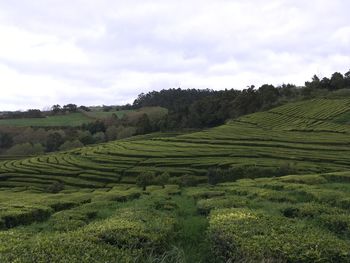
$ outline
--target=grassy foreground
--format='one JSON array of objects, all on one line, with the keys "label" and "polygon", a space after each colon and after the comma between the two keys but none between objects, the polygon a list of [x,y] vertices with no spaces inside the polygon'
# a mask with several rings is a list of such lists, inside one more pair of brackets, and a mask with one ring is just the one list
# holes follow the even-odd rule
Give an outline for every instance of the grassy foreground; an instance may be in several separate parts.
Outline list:
[{"label": "grassy foreground", "polygon": [[144,191],[133,186],[121,185],[108,189],[69,191],[64,191],[58,194],[50,194],[37,191],[23,191],[5,190],[1,191],[0,232],[0,262],[7,262],[350,262],[350,174],[315,174],[251,180],[247,179],[215,186],[201,186],[181,189],[174,185],[168,185],[164,188],[156,186],[150,186]]}]

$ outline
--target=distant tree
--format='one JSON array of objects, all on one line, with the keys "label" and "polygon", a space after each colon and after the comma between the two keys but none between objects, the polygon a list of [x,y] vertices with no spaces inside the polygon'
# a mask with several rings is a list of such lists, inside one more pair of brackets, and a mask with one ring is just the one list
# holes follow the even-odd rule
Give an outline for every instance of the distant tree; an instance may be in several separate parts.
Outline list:
[{"label": "distant tree", "polygon": [[120,139],[127,138],[132,136],[136,134],[137,131],[135,127],[127,127],[121,126],[117,128],[117,138]]},{"label": "distant tree", "polygon": [[155,180],[156,184],[161,185],[163,189],[165,186],[165,184],[167,184],[170,178],[170,176],[168,172],[165,172],[161,174],[157,176],[156,176]]},{"label": "distant tree", "polygon": [[72,149],[77,148],[83,147],[84,145],[83,143],[76,139],[76,140],[71,141],[67,141],[62,144],[59,148],[59,150],[64,151]]},{"label": "distant tree", "polygon": [[96,120],[98,121],[87,123],[88,124],[83,124],[82,127],[83,130],[87,130],[92,134],[94,134],[98,132],[104,132],[106,131],[106,127],[104,122],[100,120]]},{"label": "distant tree", "polygon": [[91,133],[87,130],[83,131],[78,131],[78,140],[82,142],[85,145],[92,144],[94,143],[94,139]]},{"label": "distant tree", "polygon": [[57,114],[61,112],[62,110],[61,106],[58,104],[54,105],[51,107],[52,112],[55,114]]},{"label": "distant tree", "polygon": [[277,88],[276,88],[272,85],[265,84],[261,86],[258,91],[258,96],[259,96],[261,101],[261,105],[263,109],[269,108],[275,104],[279,97],[279,93]]},{"label": "distant tree", "polygon": [[6,152],[7,155],[20,155],[26,156],[43,154],[45,149],[44,148],[41,144],[38,143],[33,145],[33,144],[26,142],[28,143],[18,144],[17,144],[13,146],[9,149]]},{"label": "distant tree", "polygon": [[36,109],[31,109],[27,111],[25,115],[26,115],[27,118],[43,118],[44,116],[40,110]]},{"label": "distant tree", "polygon": [[55,132],[50,134],[49,133],[46,143],[46,150],[49,152],[57,151],[59,148],[64,142],[64,140],[62,136],[59,132]]},{"label": "distant tree", "polygon": [[350,70],[344,74],[345,81],[346,85],[346,88],[350,89]]},{"label": "distant tree", "polygon": [[335,72],[332,76],[330,80],[330,89],[332,90],[336,90],[345,88],[346,84],[346,82],[342,74],[338,72]]},{"label": "distant tree", "polygon": [[154,184],[155,180],[155,174],[152,172],[144,172],[137,176],[136,180],[136,184],[144,190],[146,190],[146,187],[150,185]]},{"label": "distant tree", "polygon": [[152,131],[152,128],[151,123],[147,114],[143,114],[139,119],[137,123],[137,134],[144,134],[148,133]]},{"label": "distant tree", "polygon": [[321,84],[321,82],[318,76],[316,75],[314,75],[311,82],[309,81],[305,82],[305,87],[311,90],[313,90],[323,88]]},{"label": "distant tree", "polygon": [[93,137],[95,143],[102,143],[106,141],[106,137],[104,132],[98,132],[94,134]]},{"label": "distant tree", "polygon": [[331,88],[331,86],[330,79],[326,77],[324,77],[320,82],[320,86],[321,88],[330,90]]},{"label": "distant tree", "polygon": [[85,106],[81,105],[81,107],[80,105],[78,109],[88,112],[92,111],[91,110],[91,109]]},{"label": "distant tree", "polygon": [[3,148],[8,148],[12,146],[13,144],[13,139],[10,133],[0,133],[0,149]]},{"label": "distant tree", "polygon": [[117,127],[113,126],[111,126],[106,129],[106,133],[105,134],[108,141],[115,140],[117,139]]},{"label": "distant tree", "polygon": [[77,112],[77,108],[78,109],[76,104],[68,104],[63,106],[63,111],[72,113]]},{"label": "distant tree", "polygon": [[103,104],[102,109],[104,112],[109,112],[113,110],[113,106],[108,106],[104,105]]}]

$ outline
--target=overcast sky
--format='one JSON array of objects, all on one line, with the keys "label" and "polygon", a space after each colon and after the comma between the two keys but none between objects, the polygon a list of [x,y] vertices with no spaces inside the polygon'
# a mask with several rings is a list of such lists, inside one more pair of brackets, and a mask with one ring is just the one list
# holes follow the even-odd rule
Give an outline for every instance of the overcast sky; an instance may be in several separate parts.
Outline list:
[{"label": "overcast sky", "polygon": [[141,92],[179,87],[220,89],[231,88],[241,89],[252,84],[258,86],[265,83],[277,85],[284,83],[302,84],[316,73],[320,76],[327,76],[336,71],[344,73],[350,69],[350,1],[346,0],[198,0],[139,0],[0,0],[0,110],[39,108],[56,104],[75,103],[81,105],[121,104],[132,101]]}]

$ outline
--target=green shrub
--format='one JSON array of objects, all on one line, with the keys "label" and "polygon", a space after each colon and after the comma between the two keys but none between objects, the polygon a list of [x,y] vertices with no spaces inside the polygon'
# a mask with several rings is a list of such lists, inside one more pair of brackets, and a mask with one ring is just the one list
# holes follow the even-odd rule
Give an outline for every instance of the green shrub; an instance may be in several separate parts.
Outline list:
[{"label": "green shrub", "polygon": [[218,209],[211,213],[210,218],[209,234],[215,254],[224,262],[231,261],[258,262],[348,262],[350,258],[349,242],[338,238],[326,232],[305,223],[257,212],[247,209]]},{"label": "green shrub", "polygon": [[329,230],[333,232],[341,235],[345,235],[350,238],[350,216],[347,214],[340,214],[338,215],[323,215],[320,217],[321,221]]},{"label": "green shrub", "polygon": [[54,182],[54,183],[47,187],[46,191],[49,193],[57,193],[63,190],[64,190],[64,184],[60,182]]},{"label": "green shrub", "polygon": [[145,172],[136,177],[136,184],[141,187],[142,187],[143,190],[146,190],[146,187],[155,183],[155,173],[153,172]]}]

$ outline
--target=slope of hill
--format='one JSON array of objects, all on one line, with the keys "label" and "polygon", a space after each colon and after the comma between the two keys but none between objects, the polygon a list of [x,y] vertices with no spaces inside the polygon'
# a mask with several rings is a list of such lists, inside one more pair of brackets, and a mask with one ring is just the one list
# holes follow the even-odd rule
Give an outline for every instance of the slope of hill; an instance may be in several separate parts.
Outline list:
[{"label": "slope of hill", "polygon": [[[0,262],[126,262],[297,262],[350,262],[350,146],[350,129],[346,122],[338,122],[339,118],[343,119],[350,113],[350,99],[319,99],[289,104],[266,112],[249,115],[231,121],[225,125],[204,131],[186,134],[151,134],[94,146],[27,159],[0,162]],[[291,165],[300,174],[269,178],[244,179],[214,186],[205,184],[194,187],[180,187],[174,184],[163,186],[149,186],[144,190],[131,184],[139,173],[144,171],[169,172],[173,178],[186,174],[192,174],[204,182],[208,167],[238,167],[247,166],[270,171],[284,165]],[[48,191],[57,182],[64,182],[64,190],[54,193]]]},{"label": "slope of hill", "polygon": [[108,187],[120,183],[133,183],[140,172],[147,171],[153,171],[159,173],[166,171],[172,176],[178,176],[186,174],[195,175],[204,182],[207,169],[211,167],[220,167],[225,168],[247,166],[259,167],[263,169],[290,166],[299,173],[307,173],[344,171],[350,168],[350,125],[337,123],[336,119],[350,111],[350,99],[316,99],[284,105],[266,112],[252,114],[231,121],[225,125],[199,132],[172,137],[159,135],[149,139],[142,139],[122,140],[94,146],[27,159],[12,161],[5,161],[0,164],[0,186],[6,187],[21,186],[44,187],[58,181],[64,183],[66,187]]}]

